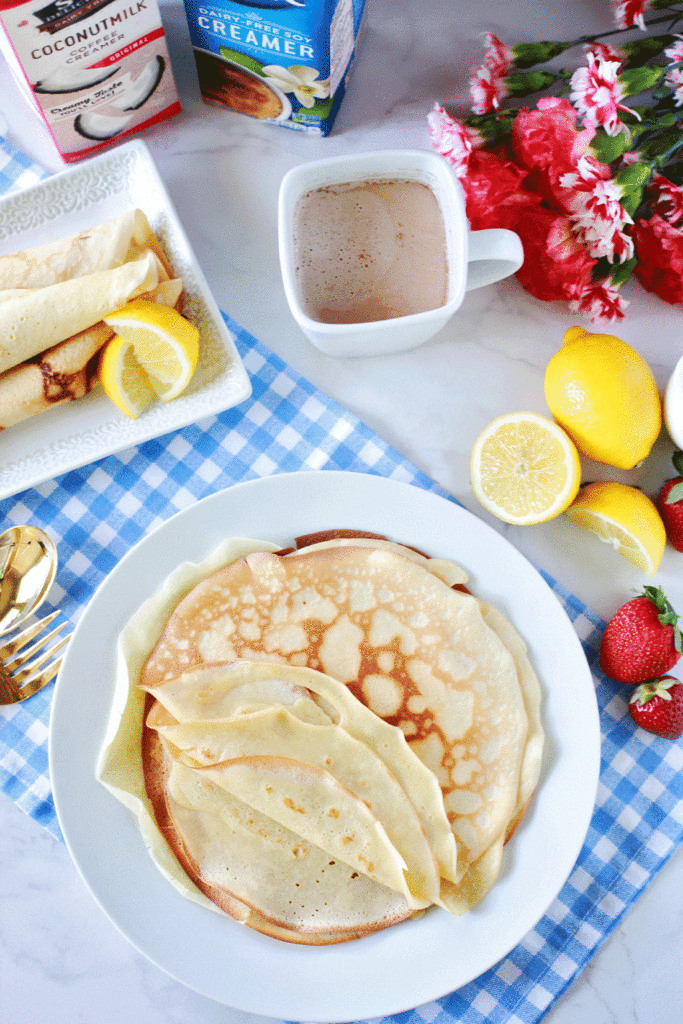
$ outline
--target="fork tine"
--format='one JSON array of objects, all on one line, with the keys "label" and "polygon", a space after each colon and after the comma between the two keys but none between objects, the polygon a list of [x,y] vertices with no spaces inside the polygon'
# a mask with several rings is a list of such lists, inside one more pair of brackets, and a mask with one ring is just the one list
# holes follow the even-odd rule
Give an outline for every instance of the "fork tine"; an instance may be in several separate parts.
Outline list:
[{"label": "fork tine", "polygon": [[[33,676],[34,672],[42,666],[68,642],[70,635],[62,637],[58,643],[48,650],[43,651],[42,655],[36,658],[25,668],[22,671],[13,673],[12,677],[19,686],[26,680]],[[32,646],[31,653],[23,659],[22,663],[33,654],[37,654],[43,647],[43,642],[39,642]]]},{"label": "fork tine", "polygon": [[[27,647],[15,648],[15,650],[22,650],[10,661],[4,661],[5,669],[9,672],[13,672],[30,660],[56,636],[63,630],[67,623],[63,622],[44,636],[40,637],[33,646]],[[0,650],[0,657],[5,653],[1,648]],[[27,640],[32,638],[30,635]]]},{"label": "fork tine", "polygon": [[[63,661],[63,656],[60,656],[40,673],[20,688],[18,695],[17,700],[22,701],[33,695],[41,689],[55,677]],[[62,643],[69,639],[69,636],[63,639]]]},{"label": "fork tine", "polygon": [[11,640],[0,645],[0,660],[12,655],[23,647],[57,617],[59,610],[57,610],[27,627],[19,633]]}]

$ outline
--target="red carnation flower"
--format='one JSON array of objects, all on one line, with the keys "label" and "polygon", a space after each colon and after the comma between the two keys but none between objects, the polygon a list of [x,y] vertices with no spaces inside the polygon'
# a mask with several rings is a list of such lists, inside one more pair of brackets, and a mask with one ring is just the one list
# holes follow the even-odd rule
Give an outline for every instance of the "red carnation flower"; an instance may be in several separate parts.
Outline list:
[{"label": "red carnation flower", "polygon": [[638,259],[634,272],[643,287],[671,304],[683,302],[683,231],[673,226],[657,214],[653,214],[648,220],[642,219],[637,220],[633,228],[633,237],[636,248]]},{"label": "red carnation flower", "polygon": [[525,257],[523,265],[516,275],[523,287],[533,296],[544,301],[560,300],[569,302],[580,299],[591,278],[596,261],[590,257],[585,247],[575,238],[569,218],[540,206],[524,210],[523,216],[518,216],[514,227],[522,241]]},{"label": "red carnation flower", "polygon": [[[494,152],[481,149],[472,151],[466,176],[461,181],[466,194],[466,210],[469,222],[473,230],[485,228],[506,226],[504,208],[507,202],[517,194],[526,175],[525,171],[517,166],[505,151]],[[533,201],[540,203],[540,196]]]}]

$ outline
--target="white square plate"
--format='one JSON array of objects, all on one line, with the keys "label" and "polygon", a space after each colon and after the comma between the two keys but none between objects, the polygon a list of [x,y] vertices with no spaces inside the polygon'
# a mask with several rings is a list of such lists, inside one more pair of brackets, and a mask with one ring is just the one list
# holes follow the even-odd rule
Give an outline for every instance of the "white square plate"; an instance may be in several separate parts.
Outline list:
[{"label": "white square plate", "polygon": [[72,234],[137,207],[143,210],[162,245],[175,272],[184,280],[184,313],[200,330],[200,361],[188,391],[169,403],[157,402],[134,421],[120,412],[99,388],[77,401],[64,403],[3,431],[0,449],[0,499],[88,463],[235,406],[251,396],[251,384],[232,337],[226,327],[146,145],[138,139],[56,174],[32,187],[0,200],[0,254],[6,254]]}]

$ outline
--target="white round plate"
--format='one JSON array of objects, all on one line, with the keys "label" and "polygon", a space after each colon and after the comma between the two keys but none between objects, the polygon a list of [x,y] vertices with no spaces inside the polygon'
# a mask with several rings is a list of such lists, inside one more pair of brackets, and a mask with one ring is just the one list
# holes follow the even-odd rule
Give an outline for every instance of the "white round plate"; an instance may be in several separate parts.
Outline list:
[{"label": "white round plate", "polygon": [[[480,975],[508,953],[543,916],[571,872],[586,835],[596,797],[600,754],[599,721],[592,680],[580,642],[560,603],[537,571],[499,534],[454,503],[417,487],[370,475],[314,471],[273,476],[233,486],[182,511],[137,544],[103,582],[81,618],[70,643],[56,687],[51,716],[50,770],[58,818],[70,853],[95,899],[132,944],[163,970],[196,991],[236,1009],[295,1021],[348,1022],[404,1011],[447,994]],[[547,735],[541,781],[524,820],[506,849],[500,878],[488,896],[471,912],[457,919],[439,909],[365,938],[336,946],[306,947],[271,939],[185,899],[164,879],[147,853],[133,817],[94,777],[110,711],[115,677],[117,637],[131,616],[182,561],[200,562],[227,536],[246,536],[288,545],[297,534],[336,527],[372,530],[436,556],[449,557],[467,568],[472,591],[507,614],[526,640],[544,691],[543,717]]]}]

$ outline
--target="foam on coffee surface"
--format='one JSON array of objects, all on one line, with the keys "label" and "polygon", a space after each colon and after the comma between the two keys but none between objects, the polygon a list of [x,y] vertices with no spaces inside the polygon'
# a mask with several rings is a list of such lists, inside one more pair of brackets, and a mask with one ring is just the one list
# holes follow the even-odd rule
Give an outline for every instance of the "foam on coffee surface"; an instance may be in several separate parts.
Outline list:
[{"label": "foam on coffee surface", "polygon": [[300,300],[305,311],[312,319],[326,323],[361,323],[395,318],[440,307],[447,299],[448,274],[444,222],[436,197],[429,187],[419,182],[393,179],[332,185],[307,192],[298,202],[294,215],[294,236],[297,282]]}]

